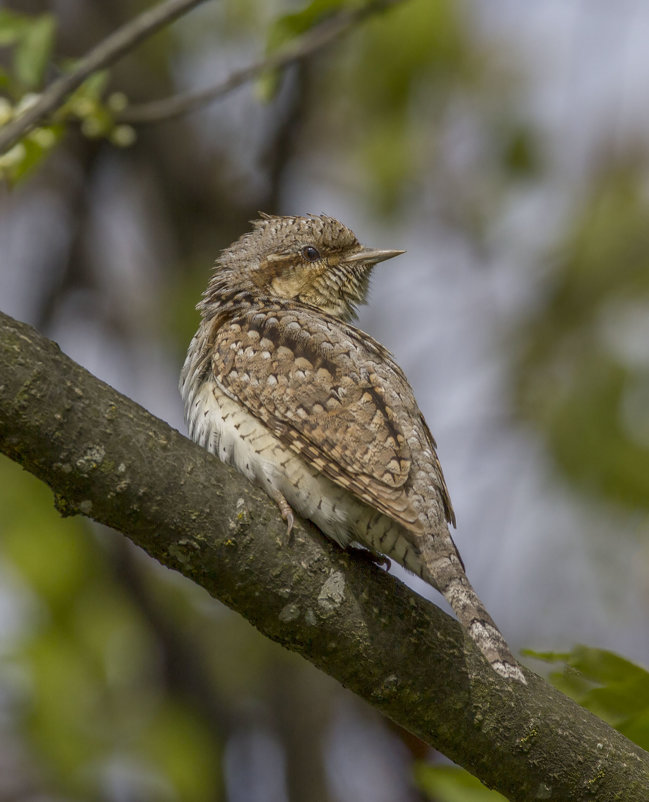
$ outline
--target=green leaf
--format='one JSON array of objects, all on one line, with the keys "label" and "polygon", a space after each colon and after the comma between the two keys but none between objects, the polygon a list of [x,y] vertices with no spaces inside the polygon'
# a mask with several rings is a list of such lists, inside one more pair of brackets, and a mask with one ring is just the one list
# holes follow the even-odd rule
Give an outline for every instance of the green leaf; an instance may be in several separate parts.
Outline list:
[{"label": "green leaf", "polygon": [[48,154],[63,135],[63,128],[59,125],[36,128],[6,153],[0,156],[0,179],[6,180],[10,185],[14,185],[29,176]]},{"label": "green leaf", "polygon": [[0,89],[4,89],[7,94],[11,94],[11,91],[13,87],[13,81],[12,77],[9,72],[5,69],[0,67]]},{"label": "green leaf", "polygon": [[433,766],[420,764],[415,767],[415,778],[418,786],[436,802],[506,802],[506,798],[498,792],[488,789],[476,778],[461,768],[450,766]]},{"label": "green leaf", "polygon": [[577,645],[570,652],[536,651],[529,649],[523,650],[524,654],[546,662],[563,662],[587,676],[589,680],[602,683],[618,680],[622,677],[637,679],[649,679],[649,672],[625,658],[613,652],[583,645]]},{"label": "green leaf", "polygon": [[9,11],[10,10],[0,9],[0,46],[11,45],[18,41],[23,34],[28,18],[24,15]]},{"label": "green leaf", "polygon": [[99,100],[103,94],[107,86],[110,74],[108,70],[100,70],[89,76],[79,88],[77,92],[89,98]]},{"label": "green leaf", "polygon": [[540,651],[529,649],[521,649],[521,654],[546,662],[565,662],[569,660],[570,656],[570,652]]},{"label": "green leaf", "polygon": [[57,119],[63,120],[71,115],[81,122],[82,133],[89,138],[96,138],[109,135],[113,129],[115,123],[113,114],[103,100],[103,96],[109,79],[109,71],[103,70],[92,74],[68,99],[57,113]]},{"label": "green leaf", "polygon": [[18,41],[14,58],[14,67],[18,80],[28,89],[36,89],[42,84],[44,72],[50,57],[54,41],[55,27],[55,20],[52,14],[43,14],[30,20],[29,24],[25,25],[23,34]]},{"label": "green leaf", "polygon": [[[266,54],[272,54],[292,40],[300,36],[345,6],[359,5],[359,3],[351,3],[347,0],[313,0],[299,11],[278,17],[269,29],[266,46]],[[276,70],[271,70],[261,77],[256,84],[256,94],[263,102],[269,102],[276,95],[281,83],[281,73]]]},{"label": "green leaf", "polygon": [[281,72],[277,70],[270,70],[262,75],[255,83],[255,95],[261,102],[266,103],[270,102],[276,95],[281,85]]},{"label": "green leaf", "polygon": [[301,35],[345,6],[353,6],[344,0],[313,0],[298,12],[284,15],[278,18],[269,29],[267,44],[267,53],[274,52],[287,42]]},{"label": "green leaf", "polygon": [[647,749],[649,745],[649,672],[631,661],[612,652],[580,645],[567,653],[524,651],[527,655],[549,662],[564,662],[564,671],[550,674],[549,678],[553,685],[563,692],[622,732],[641,747]]},{"label": "green leaf", "polygon": [[643,710],[642,712],[622,723],[617,729],[628,738],[645,750],[649,750],[649,710]]}]

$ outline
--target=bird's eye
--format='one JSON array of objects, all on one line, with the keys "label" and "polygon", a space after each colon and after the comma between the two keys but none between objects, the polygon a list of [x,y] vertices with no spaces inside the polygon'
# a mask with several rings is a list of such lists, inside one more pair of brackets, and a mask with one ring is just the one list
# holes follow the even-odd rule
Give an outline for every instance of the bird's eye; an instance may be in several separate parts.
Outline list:
[{"label": "bird's eye", "polygon": [[304,258],[308,261],[313,262],[320,259],[320,253],[315,247],[311,246],[306,246],[302,248],[301,252]]}]

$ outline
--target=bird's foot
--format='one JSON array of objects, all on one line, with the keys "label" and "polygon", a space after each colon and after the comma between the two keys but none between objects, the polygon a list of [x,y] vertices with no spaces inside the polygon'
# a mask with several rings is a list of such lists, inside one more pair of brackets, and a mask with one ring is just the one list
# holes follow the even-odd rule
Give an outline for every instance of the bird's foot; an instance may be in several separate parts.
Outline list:
[{"label": "bird's foot", "polygon": [[294,514],[292,509],[282,494],[278,492],[273,497],[273,499],[279,508],[282,518],[287,524],[287,536],[289,544],[291,543],[291,536],[295,521]]}]

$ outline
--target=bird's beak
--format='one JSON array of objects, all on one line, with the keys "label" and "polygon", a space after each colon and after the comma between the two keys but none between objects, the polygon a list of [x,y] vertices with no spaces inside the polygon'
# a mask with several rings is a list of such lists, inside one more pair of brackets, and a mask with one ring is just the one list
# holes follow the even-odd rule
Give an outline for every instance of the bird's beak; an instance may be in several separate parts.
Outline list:
[{"label": "bird's beak", "polygon": [[360,261],[375,264],[405,253],[405,250],[385,250],[366,248],[362,248],[361,250],[345,258],[345,262],[356,262]]}]

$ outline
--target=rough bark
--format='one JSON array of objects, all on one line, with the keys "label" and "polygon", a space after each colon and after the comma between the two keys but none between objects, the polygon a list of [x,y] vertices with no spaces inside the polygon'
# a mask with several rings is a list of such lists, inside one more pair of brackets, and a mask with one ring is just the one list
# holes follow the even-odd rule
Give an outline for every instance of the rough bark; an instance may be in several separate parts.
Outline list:
[{"label": "rough bark", "polygon": [[0,449],[53,488],[57,509],[64,515],[83,513],[122,532],[157,560],[189,577],[246,618],[266,636],[299,653],[380,710],[512,800],[649,800],[649,755],[613,729],[527,671],[528,687],[502,680],[489,667],[454,620],[383,571],[337,548],[313,530],[298,524],[290,542],[275,506],[260,492],[172,428],[80,367],[33,329],[0,313]]}]

